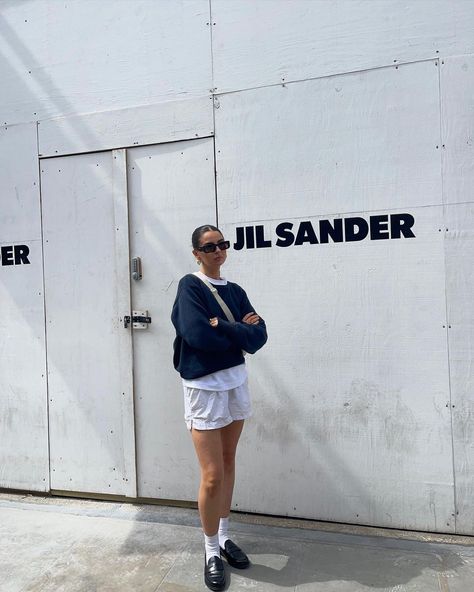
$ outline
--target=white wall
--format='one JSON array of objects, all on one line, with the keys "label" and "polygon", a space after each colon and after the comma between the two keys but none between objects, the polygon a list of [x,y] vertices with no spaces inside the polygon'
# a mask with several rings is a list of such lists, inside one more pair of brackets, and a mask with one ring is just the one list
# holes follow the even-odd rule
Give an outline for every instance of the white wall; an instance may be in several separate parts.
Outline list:
[{"label": "white wall", "polygon": [[159,0],[140,0],[109,2],[82,0],[60,3],[53,0],[14,2],[3,0],[0,4],[0,52],[2,56],[2,91],[0,101],[1,123],[43,120],[47,118],[112,110],[200,96],[209,92],[211,81],[209,6],[207,0]]},{"label": "white wall", "polygon": [[473,346],[474,342],[473,285],[474,229],[474,198],[473,194],[474,170],[474,82],[472,74],[474,66],[474,55],[443,59],[441,70],[441,97],[443,142],[445,146],[443,153],[443,188],[445,244],[446,262],[446,288],[451,400],[453,416],[454,460],[456,480],[455,490],[458,531],[467,534],[474,533],[473,487],[474,455],[472,427],[474,414],[473,397],[474,383]]},{"label": "white wall", "polygon": [[[39,156],[56,156],[216,135],[217,202],[220,224],[232,236],[237,226],[261,224],[271,234],[278,223],[408,211],[416,218],[416,239],[241,250],[231,254],[228,273],[243,283],[269,323],[270,340],[266,350],[250,361],[256,410],[242,449],[243,470],[235,498],[240,509],[383,525],[474,533],[474,516],[470,507],[474,464],[469,427],[472,414],[472,324],[471,283],[473,150],[472,75],[474,52],[474,4],[468,0],[311,1],[257,0],[120,1],[112,4],[91,0],[59,4],[53,0],[20,3],[0,0],[0,124],[7,128],[0,136],[2,207],[0,211],[1,242],[41,244],[39,185],[25,193],[18,191],[37,170]],[[0,358],[2,393],[23,390],[30,414],[3,427],[9,444],[2,458],[6,487],[48,488],[45,363],[41,252],[37,250],[30,266],[0,267],[3,309],[6,303],[10,318],[0,326],[9,339],[8,356]],[[11,363],[22,358],[26,342],[32,363],[13,373]],[[262,483],[258,496],[247,494],[254,477]],[[5,413],[15,414],[12,398],[2,398]],[[34,124],[38,121],[39,149],[33,136]]]},{"label": "white wall", "polygon": [[212,0],[214,85],[218,93],[369,69],[390,65],[474,52],[474,15],[471,0],[341,0],[334,2],[323,0]]},{"label": "white wall", "polygon": [[[246,468],[239,483],[240,505],[249,510],[391,526],[404,523],[407,528],[426,530],[454,529],[453,471],[451,452],[451,412],[449,408],[449,382],[445,293],[445,265],[442,198],[438,67],[431,61],[259,89],[220,96],[216,120],[219,219],[228,235],[235,236],[235,226],[262,225],[273,246],[242,250],[232,254],[229,265],[268,319],[270,343],[251,365],[257,418],[244,444]],[[283,220],[294,224],[295,233],[302,221],[311,221],[318,235],[318,219],[358,216],[368,220],[370,216],[406,211],[415,217],[414,238],[376,240],[277,247],[276,228]],[[250,486],[264,475],[278,482],[278,489],[255,497]]]},{"label": "white wall", "polygon": [[[0,262],[0,436],[1,442],[0,487],[45,491],[49,490],[49,470],[44,311],[43,300],[42,252],[36,124],[0,127],[0,247],[1,251]],[[27,245],[29,252],[25,259],[15,260],[15,249]]]}]

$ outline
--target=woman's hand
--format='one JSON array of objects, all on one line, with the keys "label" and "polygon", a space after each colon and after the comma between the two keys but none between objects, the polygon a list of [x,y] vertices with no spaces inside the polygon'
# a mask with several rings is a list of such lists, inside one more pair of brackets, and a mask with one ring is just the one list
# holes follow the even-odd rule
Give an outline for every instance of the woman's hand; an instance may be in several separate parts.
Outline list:
[{"label": "woman's hand", "polygon": [[218,317],[214,317],[210,319],[210,325],[213,327],[217,327],[218,325]]},{"label": "woman's hand", "polygon": [[250,312],[245,315],[242,320],[243,323],[252,324],[258,324],[260,319],[260,318],[256,313],[252,312]]}]

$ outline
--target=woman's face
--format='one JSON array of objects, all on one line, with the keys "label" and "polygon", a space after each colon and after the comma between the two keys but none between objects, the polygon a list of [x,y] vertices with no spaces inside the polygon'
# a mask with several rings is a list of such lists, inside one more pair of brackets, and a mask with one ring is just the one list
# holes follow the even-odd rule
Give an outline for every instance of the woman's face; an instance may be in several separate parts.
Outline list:
[{"label": "woman's face", "polygon": [[[227,251],[216,248],[215,252],[207,253],[194,249],[193,253],[198,261],[199,259],[205,267],[213,267],[220,266],[225,262],[227,255]],[[208,244],[217,244],[225,239],[220,232],[211,230],[204,232],[200,239],[200,246]]]}]

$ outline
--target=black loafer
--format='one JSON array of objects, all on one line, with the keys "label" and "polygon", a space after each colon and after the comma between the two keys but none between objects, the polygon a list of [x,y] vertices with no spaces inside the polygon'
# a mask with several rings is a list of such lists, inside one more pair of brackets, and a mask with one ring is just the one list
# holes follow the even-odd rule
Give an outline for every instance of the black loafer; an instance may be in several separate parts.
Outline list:
[{"label": "black loafer", "polygon": [[232,541],[229,538],[225,543],[224,548],[220,547],[221,553],[226,559],[229,564],[233,567],[240,569],[244,569],[249,567],[250,562],[246,554]]},{"label": "black loafer", "polygon": [[220,557],[216,556],[212,556],[207,563],[205,559],[204,578],[206,586],[210,589],[214,591],[219,591],[224,589],[226,585],[226,580],[223,561]]}]

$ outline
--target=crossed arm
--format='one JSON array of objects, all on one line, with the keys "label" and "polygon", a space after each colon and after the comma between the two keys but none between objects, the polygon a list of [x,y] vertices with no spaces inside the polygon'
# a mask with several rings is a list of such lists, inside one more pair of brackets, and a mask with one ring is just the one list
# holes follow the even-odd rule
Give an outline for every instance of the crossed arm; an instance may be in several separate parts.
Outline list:
[{"label": "crossed arm", "polygon": [[[248,324],[258,324],[260,319],[260,318],[257,314],[253,312],[249,312],[243,317],[242,322]],[[210,319],[210,325],[213,327],[217,327],[219,321],[218,317],[214,317]]]}]

